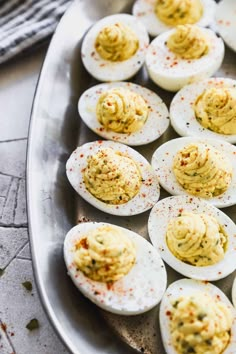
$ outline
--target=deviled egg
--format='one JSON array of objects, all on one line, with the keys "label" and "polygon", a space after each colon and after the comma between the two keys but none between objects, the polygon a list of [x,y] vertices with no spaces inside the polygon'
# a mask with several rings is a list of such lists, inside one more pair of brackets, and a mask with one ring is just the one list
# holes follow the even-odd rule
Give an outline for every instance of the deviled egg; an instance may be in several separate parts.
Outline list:
[{"label": "deviled egg", "polygon": [[134,5],[132,11],[134,16],[136,16],[145,26],[151,36],[156,36],[180,24],[196,24],[203,27],[207,27],[213,22],[216,4],[213,0],[137,0]]},{"label": "deviled egg", "polygon": [[184,87],[176,94],[171,103],[170,112],[171,124],[178,134],[185,136],[196,136],[210,138],[218,138],[232,143],[236,143],[236,80],[224,78],[210,78]]},{"label": "deviled egg", "polygon": [[171,140],[162,145],[154,152],[151,163],[157,175],[159,182],[163,188],[173,195],[194,195],[203,198],[214,206],[222,208],[236,204],[236,147],[226,142],[214,139],[203,139],[195,137],[188,138],[179,138]]},{"label": "deviled egg", "polygon": [[126,14],[117,14],[115,15],[107,16],[96,23],[86,34],[83,41],[81,50],[82,60],[85,67],[92,76],[101,81],[115,81],[126,80],[135,75],[142,66],[144,62],[149,40],[148,34],[145,28],[141,22],[137,20],[134,16]]},{"label": "deviled egg", "polygon": [[215,22],[214,27],[216,27],[216,30],[221,36],[229,47],[235,51],[236,51],[236,39],[235,35],[236,31],[236,23],[235,19],[236,9],[236,4],[235,0],[221,0],[219,4],[217,4],[215,16]]},{"label": "deviled egg", "polygon": [[209,283],[188,279],[181,279],[171,284],[167,289],[162,300],[160,308],[160,326],[163,343],[167,354],[205,353],[214,354],[235,354],[236,342],[236,311],[224,293],[217,287]]},{"label": "deviled egg", "polygon": [[154,172],[148,161],[140,154],[128,146],[112,141],[94,141],[96,142],[87,143],[77,148],[71,155],[66,165],[67,176],[74,189],[88,202],[97,208],[110,214],[126,216],[139,214],[153,207],[159,198],[160,190],[158,182]]},{"label": "deviled egg", "polygon": [[139,85],[127,82],[116,82],[114,83],[106,83],[94,86],[85,91],[79,99],[78,109],[81,117],[87,126],[96,133],[104,138],[131,145],[141,145],[149,143],[157,139],[165,132],[169,125],[168,110],[165,104],[157,94]]},{"label": "deviled egg", "polygon": [[209,29],[199,27],[195,25],[179,25],[174,29],[163,33],[152,41],[148,49],[146,57],[146,65],[150,78],[159,86],[169,91],[178,91],[185,85],[202,80],[211,76],[218,70],[222,63],[224,56],[224,44],[221,38],[217,37],[215,33]]},{"label": "deviled egg", "polygon": [[146,240],[136,233],[124,228],[110,224],[104,223],[90,223],[82,223],[72,228],[66,236],[64,244],[64,257],[68,272],[72,280],[82,293],[98,306],[108,311],[123,315],[134,315],[148,311],[159,303],[166,288],[167,276],[164,264],[155,248]]},{"label": "deviled egg", "polygon": [[156,204],[151,211],[148,222],[148,228],[149,236],[153,245],[159,252],[164,261],[174,269],[181,274],[194,279],[215,281],[226,277],[236,269],[236,225],[227,215],[213,206],[199,198],[187,196],[176,196],[163,199]]}]

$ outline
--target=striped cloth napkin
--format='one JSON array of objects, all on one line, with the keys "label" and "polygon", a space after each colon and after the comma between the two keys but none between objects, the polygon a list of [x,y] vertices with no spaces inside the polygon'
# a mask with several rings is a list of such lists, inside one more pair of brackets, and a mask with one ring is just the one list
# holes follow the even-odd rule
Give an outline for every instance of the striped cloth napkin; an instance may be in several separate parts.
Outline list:
[{"label": "striped cloth napkin", "polygon": [[33,46],[34,45],[38,45],[50,37],[50,36],[54,31],[59,20],[72,0],[0,0],[0,63],[2,63]]}]

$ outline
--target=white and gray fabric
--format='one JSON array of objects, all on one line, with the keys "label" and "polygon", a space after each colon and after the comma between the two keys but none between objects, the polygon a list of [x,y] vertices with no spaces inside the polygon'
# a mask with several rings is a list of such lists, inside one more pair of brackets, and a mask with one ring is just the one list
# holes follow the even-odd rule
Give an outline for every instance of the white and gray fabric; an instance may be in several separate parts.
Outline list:
[{"label": "white and gray fabric", "polygon": [[33,46],[40,44],[51,36],[55,29],[59,20],[72,0],[0,0],[0,63],[2,63]]}]

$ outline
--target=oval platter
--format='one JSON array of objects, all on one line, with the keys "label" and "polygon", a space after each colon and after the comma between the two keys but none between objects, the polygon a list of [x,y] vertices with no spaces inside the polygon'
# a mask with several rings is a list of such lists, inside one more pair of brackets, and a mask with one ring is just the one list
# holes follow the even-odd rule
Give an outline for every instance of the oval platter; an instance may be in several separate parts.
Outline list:
[{"label": "oval platter", "polygon": [[[72,151],[79,145],[89,141],[96,141],[99,137],[87,128],[79,117],[77,110],[78,99],[85,90],[98,83],[84,70],[80,57],[81,39],[88,28],[100,18],[110,14],[121,12],[130,12],[133,1],[129,0],[112,1],[108,0],[74,0],[61,20],[53,37],[43,65],[34,100],[32,111],[29,137],[27,163],[27,202],[31,248],[35,278],[43,305],[58,334],[71,353],[76,354],[132,354],[134,350],[149,354],[164,354],[158,322],[158,305],[146,314],[130,317],[115,315],[98,309],[80,294],[68,277],[63,257],[63,244],[65,236],[69,229],[78,223],[86,221],[105,221],[129,228],[148,239],[147,224],[149,211],[138,216],[124,217],[111,216],[96,209],[81,199],[73,190],[66,177],[65,164]],[[160,139],[148,145],[139,147],[136,149],[150,161],[153,153],[163,143],[178,136],[170,126]],[[159,88],[149,81],[144,68],[131,80],[153,90],[169,105],[173,95]],[[222,67],[216,76],[236,78],[235,53],[227,49],[225,59]],[[215,283],[230,297],[234,274]],[[179,274],[167,266],[168,284],[180,278]],[[235,206],[225,210],[234,221],[236,213]],[[161,198],[169,195],[162,189]]]}]

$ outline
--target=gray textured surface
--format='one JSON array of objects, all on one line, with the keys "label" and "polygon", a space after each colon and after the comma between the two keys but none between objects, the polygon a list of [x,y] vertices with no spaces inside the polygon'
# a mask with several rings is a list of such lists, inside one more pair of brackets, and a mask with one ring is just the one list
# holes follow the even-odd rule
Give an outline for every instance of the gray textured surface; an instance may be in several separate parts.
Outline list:
[{"label": "gray textured surface", "polygon": [[[28,128],[32,101],[38,77],[46,49],[40,49],[26,57],[18,58],[7,64],[0,66],[0,101],[1,107],[0,128],[0,270],[5,270],[0,277],[0,354],[59,354],[68,353],[55,334],[43,310],[38,297],[33,277],[31,257],[28,239],[25,188],[25,163]],[[32,318],[37,318],[39,322],[39,328],[31,332],[25,327]],[[25,281],[32,281],[33,289],[29,292],[21,284]]]}]

